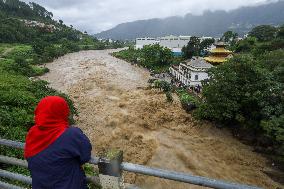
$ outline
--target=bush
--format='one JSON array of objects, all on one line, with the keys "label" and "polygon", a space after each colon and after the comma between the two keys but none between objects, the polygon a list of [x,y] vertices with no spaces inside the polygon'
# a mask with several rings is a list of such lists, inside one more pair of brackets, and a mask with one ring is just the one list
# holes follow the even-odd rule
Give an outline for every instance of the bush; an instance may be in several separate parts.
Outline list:
[{"label": "bush", "polygon": [[190,94],[184,90],[178,90],[177,92],[179,96],[182,107],[188,112],[189,112],[195,109],[199,106],[199,100],[194,96]]},{"label": "bush", "polygon": [[264,120],[261,122],[261,126],[265,132],[268,137],[278,146],[280,146],[281,151],[278,152],[281,153],[284,157],[284,115],[282,115],[278,117],[274,117],[269,120]]},{"label": "bush", "polygon": [[35,72],[31,66],[27,63],[25,59],[18,57],[13,61],[6,61],[6,65],[5,63],[4,68],[7,72],[14,73],[24,75],[30,77],[35,75]]},{"label": "bush", "polygon": [[11,46],[7,46],[8,48],[7,49],[8,51],[6,55],[4,55],[5,58],[10,59],[22,58],[23,59],[31,59],[35,57],[36,55],[33,49],[30,45],[15,45]]},{"label": "bush", "polygon": [[140,50],[136,50],[132,48],[129,49],[125,50],[123,50],[118,52],[114,52],[113,55],[114,56],[118,58],[123,59],[129,62],[136,63],[138,63],[138,59],[141,57],[141,52]]},{"label": "bush", "polygon": [[164,91],[165,92],[170,92],[172,91],[172,87],[171,84],[166,81],[160,80],[155,80],[154,82],[153,80],[154,86],[154,87]]},{"label": "bush", "polygon": [[138,64],[154,72],[155,73],[167,72],[169,68],[172,64],[176,64],[180,62],[178,62],[179,58],[174,58],[174,57],[170,49],[162,47],[161,46],[156,44],[157,45],[147,45],[142,48],[144,49],[139,49],[135,50],[134,48],[131,48],[117,52],[113,53],[113,57],[114,56],[118,58],[123,59],[129,62],[133,63]]},{"label": "bush", "polygon": [[62,48],[67,52],[78,52],[80,49],[79,45],[76,44],[76,43],[66,40],[64,40],[62,44]]},{"label": "bush", "polygon": [[32,68],[34,72],[34,76],[40,76],[50,71],[49,70],[49,69],[45,67],[41,68],[43,67],[33,66],[32,67]]},{"label": "bush", "polygon": [[[47,82],[43,81],[32,81],[25,77],[20,75],[14,75],[6,72],[0,71],[0,124],[0,131],[1,137],[13,140],[24,141],[27,131],[34,123],[33,116],[34,118],[34,110],[37,104],[43,97],[52,95],[56,95],[64,97],[68,102],[72,115],[77,113],[71,101],[67,96],[52,89],[47,86]],[[1,147],[1,155],[11,155],[19,157],[22,157],[22,153],[17,151],[8,149],[4,150]],[[74,123],[73,117],[69,122]]]}]

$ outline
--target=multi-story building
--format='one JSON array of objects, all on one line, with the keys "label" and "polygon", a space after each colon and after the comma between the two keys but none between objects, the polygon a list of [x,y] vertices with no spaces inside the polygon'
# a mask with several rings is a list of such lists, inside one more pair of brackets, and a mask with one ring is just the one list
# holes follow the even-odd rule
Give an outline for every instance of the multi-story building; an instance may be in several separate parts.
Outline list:
[{"label": "multi-story building", "polygon": [[159,44],[164,47],[166,47],[172,50],[173,53],[178,56],[179,54],[180,56],[182,52],[182,48],[187,45],[190,40],[191,36],[175,36],[171,35],[169,36],[161,37],[159,41],[161,42]]},{"label": "multi-story building", "polygon": [[185,62],[180,63],[178,67],[171,67],[169,70],[173,77],[186,86],[197,86],[197,85],[201,86],[203,80],[209,79],[209,77],[207,71],[214,65],[218,65],[223,63],[233,56],[231,51],[225,49],[226,44],[223,42],[219,42],[215,44],[216,48],[213,49],[209,52],[211,53],[208,57],[202,58],[201,57],[193,58],[192,59]]},{"label": "multi-story building", "polygon": [[159,42],[156,38],[152,38],[147,37],[143,38],[136,38],[136,42],[135,49],[140,49],[144,47],[146,45],[150,45],[159,44]]},{"label": "multi-story building", "polygon": [[[174,55],[178,56],[182,55],[182,48],[187,45],[191,38],[191,36],[178,36],[171,35],[167,36],[158,38],[152,38],[148,37],[142,38],[137,38],[136,40],[136,44],[135,48],[137,49],[141,49],[142,48],[146,45],[149,45],[158,44],[163,47],[169,48],[174,54]],[[211,39],[211,37],[201,37],[200,40],[202,41],[206,39]],[[211,50],[216,47],[213,45],[206,50]]]},{"label": "multi-story building", "polygon": [[201,86],[202,84],[201,82],[209,78],[207,72],[207,70],[214,66],[210,64],[205,61],[204,59],[197,57],[179,64],[178,68],[172,67],[169,70],[172,76],[186,86],[190,87],[191,86],[197,86],[197,85]]}]

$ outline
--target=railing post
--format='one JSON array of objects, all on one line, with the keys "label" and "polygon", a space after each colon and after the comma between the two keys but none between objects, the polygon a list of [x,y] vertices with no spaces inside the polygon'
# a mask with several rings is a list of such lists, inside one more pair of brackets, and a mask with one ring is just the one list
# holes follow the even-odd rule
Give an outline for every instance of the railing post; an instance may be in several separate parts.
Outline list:
[{"label": "railing post", "polygon": [[99,173],[100,182],[103,189],[124,189],[124,185],[123,181],[122,174],[121,164],[123,160],[123,154],[121,150],[119,153],[115,154],[115,157],[111,157],[111,159],[108,159],[100,158],[98,163]]}]

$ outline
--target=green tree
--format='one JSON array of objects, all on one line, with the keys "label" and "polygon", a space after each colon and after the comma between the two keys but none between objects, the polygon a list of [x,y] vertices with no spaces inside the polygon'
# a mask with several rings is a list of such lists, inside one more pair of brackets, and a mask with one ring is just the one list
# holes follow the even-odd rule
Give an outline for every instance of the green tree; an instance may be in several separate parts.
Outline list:
[{"label": "green tree", "polygon": [[206,39],[201,42],[199,46],[199,54],[200,56],[204,56],[208,54],[207,50],[206,52],[205,50],[211,46],[213,43],[214,45],[215,39],[213,38],[209,38],[211,39]]},{"label": "green tree", "polygon": [[273,74],[274,79],[283,84],[284,82],[284,49],[279,49],[277,50],[265,53],[258,57],[258,59],[260,62],[261,66],[268,70]]},{"label": "green tree", "polygon": [[283,40],[284,36],[284,25],[280,26],[278,29],[277,36],[278,38],[282,38]]},{"label": "green tree", "polygon": [[234,50],[237,53],[241,53],[245,52],[247,53],[253,50],[253,48],[254,48],[257,41],[258,40],[254,37],[249,37],[245,39],[240,41],[236,44],[235,43]]},{"label": "green tree", "polygon": [[210,78],[208,83],[204,84],[203,96],[205,97],[205,103],[199,108],[199,115],[208,119],[229,124],[237,123],[257,130],[259,129],[260,121],[264,119],[269,119],[273,116],[279,116],[283,107],[283,100],[282,96],[283,86],[278,82],[274,80],[272,74],[268,71],[260,67],[258,62],[255,61],[251,56],[245,55],[239,55],[230,60],[225,64],[221,65],[210,70],[209,74]]},{"label": "green tree", "polygon": [[33,42],[32,46],[36,54],[37,53],[38,55],[42,55],[45,51],[45,48],[49,45],[46,41],[42,41],[44,40],[37,38],[39,39],[37,39]]},{"label": "green tree", "polygon": [[232,31],[228,31],[224,33],[221,39],[225,42],[231,42],[236,40],[238,36],[238,34]]},{"label": "green tree", "polygon": [[63,40],[62,44],[62,48],[66,50],[68,52],[76,52],[80,50],[79,46],[77,44],[66,39],[64,40]]},{"label": "green tree", "polygon": [[276,37],[277,30],[274,26],[266,25],[261,25],[259,26],[258,26],[254,28],[253,28],[251,32],[249,32],[249,36],[257,38],[260,41],[267,41],[271,40]]},{"label": "green tree", "polygon": [[194,36],[192,37],[191,37],[189,42],[188,42],[187,46],[183,47],[182,50],[184,58],[190,59],[194,56],[199,56],[200,50],[200,38],[199,38],[195,36]]},{"label": "green tree", "polygon": [[157,44],[153,45],[146,45],[141,51],[141,61],[142,65],[148,68],[152,68],[161,66],[165,66],[170,65],[171,62],[173,58],[173,55],[170,49],[163,47]]},{"label": "green tree", "polygon": [[264,120],[261,122],[261,126],[266,133],[266,136],[270,138],[274,143],[274,145],[279,146],[279,148],[277,148],[277,154],[284,156],[284,114],[280,115],[282,116],[276,117],[271,118],[273,119],[268,120]]}]

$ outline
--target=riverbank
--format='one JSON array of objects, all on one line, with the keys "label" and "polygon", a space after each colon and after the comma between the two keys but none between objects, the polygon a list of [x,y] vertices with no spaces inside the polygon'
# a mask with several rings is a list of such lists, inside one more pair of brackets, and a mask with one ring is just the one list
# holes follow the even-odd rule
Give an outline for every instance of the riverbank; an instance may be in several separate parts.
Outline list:
[{"label": "riverbank", "polygon": [[[93,154],[97,155],[110,149],[117,148],[123,150],[125,161],[184,172],[229,181],[255,185],[267,188],[282,187],[263,172],[272,170],[266,159],[252,150],[252,148],[239,142],[229,131],[217,129],[207,122],[197,122],[192,119],[191,115],[186,113],[182,108],[176,95],[172,104],[166,103],[164,94],[155,90],[147,90],[147,82],[150,76],[149,72],[145,69],[133,66],[127,62],[108,55],[114,50],[104,50],[102,51],[83,51],[66,55],[45,66],[51,71],[40,78],[50,82],[51,87],[66,93],[72,98],[79,113],[77,124],[89,137],[94,147]],[[125,179],[129,182],[134,182],[143,188],[188,188],[188,185],[156,178],[143,176],[136,176],[132,174],[127,174]]]}]

